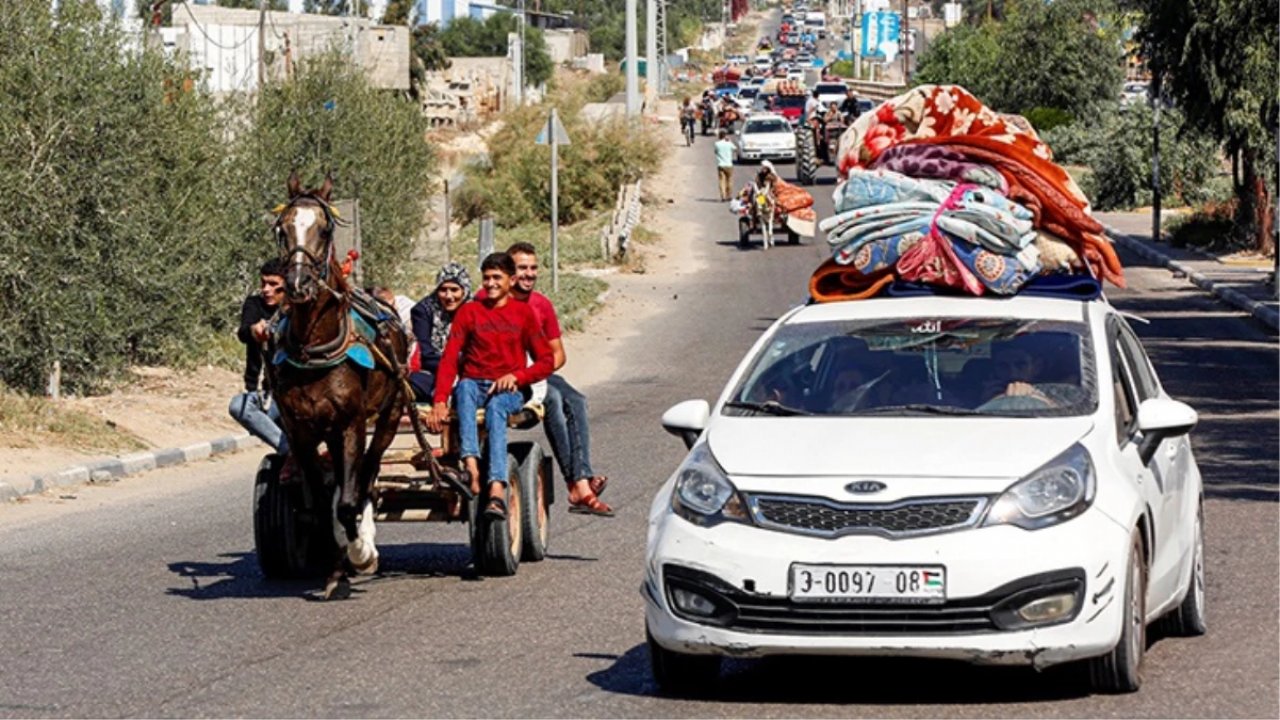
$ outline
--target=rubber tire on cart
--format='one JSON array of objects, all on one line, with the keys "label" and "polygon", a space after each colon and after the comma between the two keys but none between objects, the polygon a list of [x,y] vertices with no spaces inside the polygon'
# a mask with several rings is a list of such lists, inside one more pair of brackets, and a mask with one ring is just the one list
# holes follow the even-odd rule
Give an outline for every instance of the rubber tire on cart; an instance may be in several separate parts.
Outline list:
[{"label": "rubber tire on cart", "polygon": [[1207,633],[1207,625],[1205,613],[1205,580],[1203,524],[1203,502],[1201,501],[1197,512],[1192,564],[1187,592],[1182,602],[1165,617],[1162,627],[1169,635],[1185,637],[1199,636]]},{"label": "rubber tire on cart", "polygon": [[552,489],[550,485],[552,478],[547,475],[548,466],[541,446],[533,442],[517,442],[511,444],[512,455],[518,460],[517,473],[521,492],[523,545],[521,560],[525,562],[537,562],[545,559],[549,542],[549,508]]},{"label": "rubber tire on cart", "polygon": [[284,459],[282,455],[268,454],[261,463],[255,479],[254,506],[254,542],[259,565],[267,580],[322,578],[332,567],[336,553],[336,543],[333,537],[331,513],[328,503],[308,502],[309,486],[303,482],[281,486],[279,475]]},{"label": "rubber tire on cart", "polygon": [[818,170],[814,144],[814,136],[811,129],[802,126],[796,130],[796,163],[797,181],[800,185],[809,186],[815,184]]},{"label": "rubber tire on cart", "polygon": [[664,648],[655,641],[646,623],[646,638],[650,658],[652,675],[661,693],[668,696],[679,697],[698,697],[708,694],[713,688],[719,677],[722,657],[715,655],[696,655],[681,653]]},{"label": "rubber tire on cart", "polygon": [[1124,614],[1122,631],[1116,646],[1107,654],[1088,661],[1090,685],[1094,691],[1111,694],[1130,693],[1138,690],[1141,685],[1141,673],[1146,644],[1146,611],[1147,567],[1144,558],[1142,542],[1139,531],[1135,530],[1132,536],[1123,597],[1123,610]]},{"label": "rubber tire on cart", "polygon": [[746,247],[749,245],[751,232],[751,223],[749,219],[745,218],[739,218],[738,223],[739,237],[738,242],[741,247]]},{"label": "rubber tire on cart", "polygon": [[476,528],[473,544],[473,557],[477,571],[484,575],[497,576],[510,576],[516,573],[523,550],[523,495],[518,476],[518,462],[514,455],[508,451],[507,516],[505,522],[488,517],[482,512],[488,503],[487,486],[478,503],[478,509],[474,523]]}]

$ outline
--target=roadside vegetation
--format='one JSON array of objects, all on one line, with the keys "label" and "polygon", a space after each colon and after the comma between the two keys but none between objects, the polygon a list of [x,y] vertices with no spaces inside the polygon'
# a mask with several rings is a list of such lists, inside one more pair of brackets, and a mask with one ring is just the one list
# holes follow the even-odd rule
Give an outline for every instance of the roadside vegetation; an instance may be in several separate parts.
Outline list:
[{"label": "roadside vegetation", "polygon": [[257,103],[217,101],[203,90],[200,78],[156,52],[129,48],[124,35],[89,2],[14,0],[0,7],[0,136],[0,284],[0,384],[32,393],[43,392],[55,363],[60,366],[63,393],[103,391],[131,364],[187,366],[224,353],[223,342],[237,324],[240,301],[253,284],[258,265],[277,251],[270,233],[270,209],[285,198],[285,178],[296,167],[307,185],[318,185],[326,172],[334,172],[338,198],[361,194],[366,280],[394,286],[423,222],[433,159],[420,111],[399,95],[375,91],[336,55],[299,66],[291,82],[266,86]]}]

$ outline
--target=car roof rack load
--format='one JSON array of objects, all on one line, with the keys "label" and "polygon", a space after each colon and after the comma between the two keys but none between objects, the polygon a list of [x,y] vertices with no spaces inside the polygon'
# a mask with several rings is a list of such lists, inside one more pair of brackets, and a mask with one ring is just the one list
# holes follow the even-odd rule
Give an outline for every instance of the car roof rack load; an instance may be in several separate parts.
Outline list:
[{"label": "car roof rack load", "polygon": [[996,113],[958,85],[921,85],[862,114],[842,136],[837,160],[841,181],[834,193],[835,213],[819,223],[833,252],[815,271],[808,282],[812,302],[928,294],[983,296],[1037,295],[1088,300],[1101,296],[1102,280],[1124,287],[1123,269],[1104,228],[1090,213],[1088,200],[1024,117]]}]

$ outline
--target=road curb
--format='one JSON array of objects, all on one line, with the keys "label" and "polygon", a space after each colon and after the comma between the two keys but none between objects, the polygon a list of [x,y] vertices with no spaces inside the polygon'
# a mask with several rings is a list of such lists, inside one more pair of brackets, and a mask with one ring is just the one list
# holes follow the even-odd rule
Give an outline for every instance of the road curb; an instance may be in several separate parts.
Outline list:
[{"label": "road curb", "polygon": [[181,447],[160,449],[130,454],[116,458],[109,458],[82,465],[78,465],[47,473],[27,476],[10,482],[0,481],[0,501],[11,501],[23,496],[41,493],[54,488],[90,483],[110,482],[125,476],[160,468],[170,467],[198,460],[238,452],[260,443],[247,432]]},{"label": "road curb", "polygon": [[1112,238],[1129,250],[1174,272],[1183,274],[1192,284],[1225,302],[1247,313],[1274,331],[1280,331],[1280,313],[1264,304],[1247,296],[1234,288],[1222,286],[1198,271],[1154,249],[1144,240],[1109,227],[1108,231]]}]

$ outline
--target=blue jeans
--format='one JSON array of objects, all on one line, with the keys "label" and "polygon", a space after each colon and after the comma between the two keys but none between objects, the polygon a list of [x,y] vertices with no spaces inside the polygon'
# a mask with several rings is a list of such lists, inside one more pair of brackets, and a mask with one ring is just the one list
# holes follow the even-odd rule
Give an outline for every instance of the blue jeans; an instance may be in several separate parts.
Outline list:
[{"label": "blue jeans", "polygon": [[570,484],[580,479],[588,479],[594,476],[590,460],[590,444],[587,414],[587,402],[585,397],[557,373],[548,377],[545,401],[545,431],[565,481]]},{"label": "blue jeans", "polygon": [[278,405],[273,402],[268,409],[264,409],[261,395],[255,391],[247,391],[233,397],[228,409],[230,415],[251,434],[273,448],[281,455],[288,454],[288,442],[279,422]]},{"label": "blue jeans", "polygon": [[422,370],[409,374],[409,381],[417,402],[431,403],[433,398],[435,379],[434,374],[426,370]]},{"label": "blue jeans", "polygon": [[524,400],[519,392],[511,391],[488,394],[493,381],[469,379],[460,379],[454,391],[455,410],[458,417],[462,458],[480,457],[479,436],[476,418],[479,407],[485,407],[485,424],[488,436],[488,481],[507,484],[507,450],[508,418],[523,406]]}]

